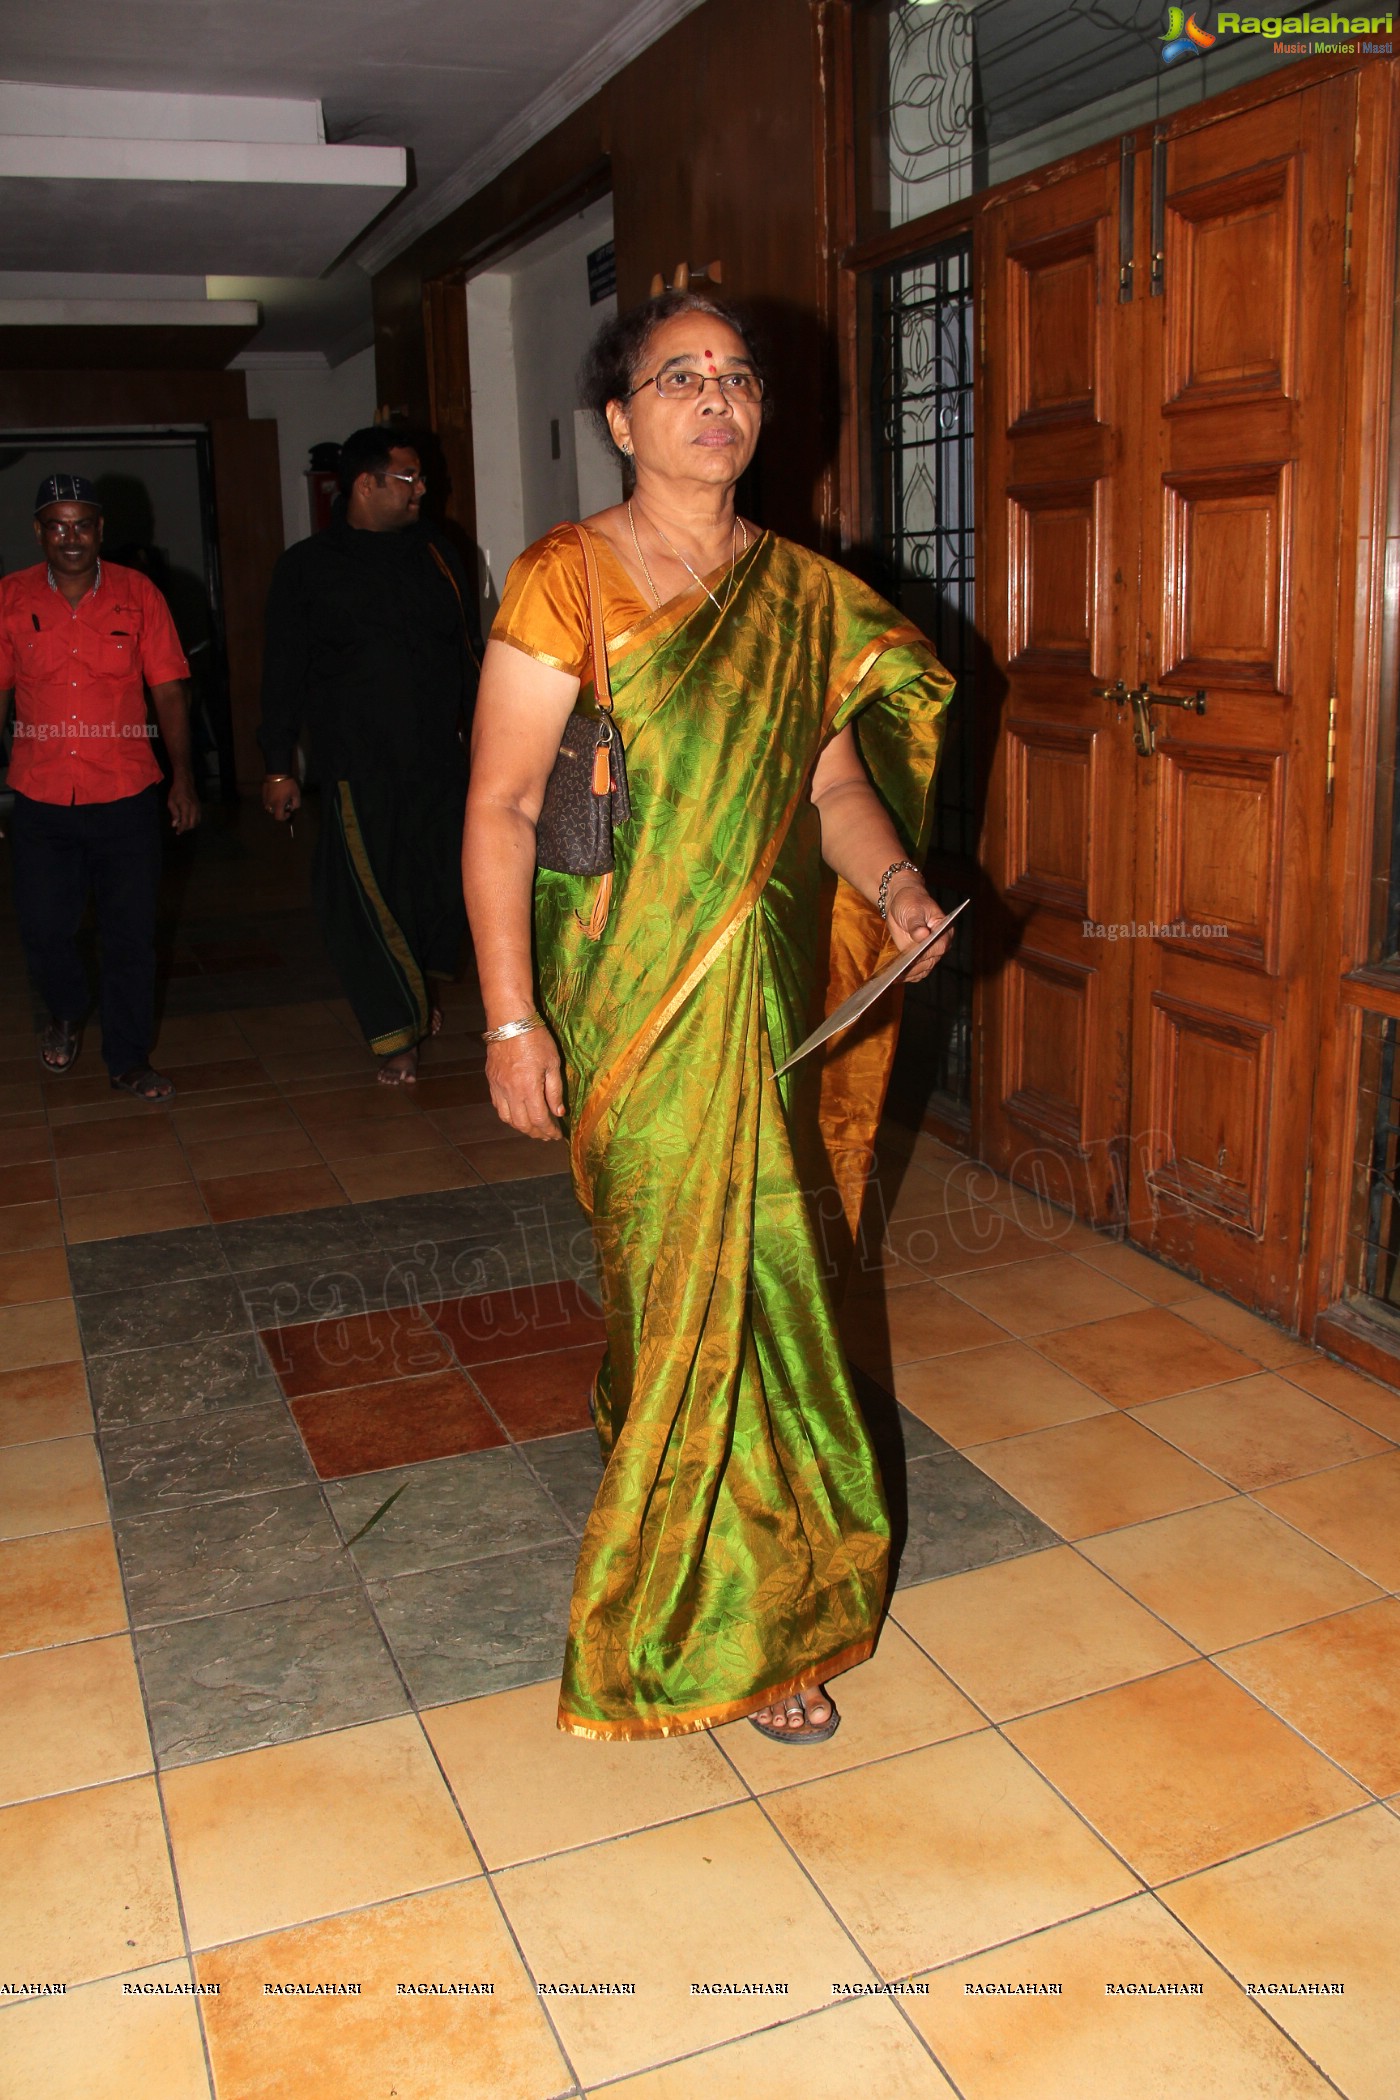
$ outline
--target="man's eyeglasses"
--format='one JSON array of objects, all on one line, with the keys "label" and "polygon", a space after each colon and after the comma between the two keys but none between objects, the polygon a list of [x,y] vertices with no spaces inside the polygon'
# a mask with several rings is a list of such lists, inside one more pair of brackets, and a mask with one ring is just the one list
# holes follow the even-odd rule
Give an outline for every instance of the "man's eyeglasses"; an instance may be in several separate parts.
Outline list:
[{"label": "man's eyeglasses", "polygon": [[394,480],[409,486],[426,488],[426,480],[422,473],[410,474],[393,470],[386,470],[382,480]]},{"label": "man's eyeglasses", "polygon": [[47,536],[63,538],[68,537],[84,538],[94,535],[98,528],[98,519],[90,518],[75,521],[40,519],[40,531]]},{"label": "man's eyeglasses", "polygon": [[664,400],[691,401],[699,399],[707,385],[714,383],[721,398],[751,404],[763,398],[763,382],[755,372],[743,369],[719,374],[704,374],[686,367],[670,367],[658,372],[632,389],[627,398],[631,399],[647,386],[655,386],[658,396]]}]

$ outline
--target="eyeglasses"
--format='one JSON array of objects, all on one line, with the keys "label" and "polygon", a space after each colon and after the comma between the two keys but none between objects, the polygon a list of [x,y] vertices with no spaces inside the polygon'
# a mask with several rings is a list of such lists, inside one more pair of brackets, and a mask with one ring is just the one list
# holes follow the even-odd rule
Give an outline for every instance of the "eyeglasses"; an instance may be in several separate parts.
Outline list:
[{"label": "eyeglasses", "polygon": [[394,480],[412,487],[421,487],[426,488],[426,480],[422,473],[410,474],[392,470],[386,470],[382,480]]},{"label": "eyeglasses", "polygon": [[654,385],[659,397],[666,400],[687,401],[699,400],[707,384],[714,383],[721,398],[751,404],[763,398],[763,382],[755,372],[743,369],[721,374],[702,374],[690,368],[673,367],[664,369],[633,388],[628,396],[629,400],[649,385]]},{"label": "eyeglasses", "polygon": [[83,538],[94,535],[98,529],[99,520],[91,518],[74,521],[40,519],[40,530],[44,535],[56,537],[76,537]]}]

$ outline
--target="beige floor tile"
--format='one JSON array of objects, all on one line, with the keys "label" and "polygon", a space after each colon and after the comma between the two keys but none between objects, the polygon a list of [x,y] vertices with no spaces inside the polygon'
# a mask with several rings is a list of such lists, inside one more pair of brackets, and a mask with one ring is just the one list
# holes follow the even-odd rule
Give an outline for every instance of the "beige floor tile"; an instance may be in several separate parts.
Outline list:
[{"label": "beige floor tile", "polygon": [[21,1305],[60,1298],[70,1294],[71,1288],[65,1254],[60,1246],[15,1253],[0,1266],[0,1305]]},{"label": "beige floor tile", "polygon": [[856,1360],[879,1377],[886,1369],[921,1359],[1004,1341],[1005,1332],[931,1280],[889,1290],[883,1310],[873,1307],[863,1315],[858,1309],[849,1331],[848,1347]]},{"label": "beige floor tile", "polygon": [[1079,1550],[1150,1609],[1206,1652],[1253,1640],[1315,1618],[1369,1601],[1378,1594],[1374,1585],[1251,1501],[1239,1497],[1082,1541]]},{"label": "beige floor tile", "polygon": [[558,1685],[551,1681],[428,1711],[422,1720],[486,1866],[495,1868],[622,1834],[745,1798],[745,1789],[707,1734],[641,1743],[599,1743],[567,1735],[557,1729]]},{"label": "beige floor tile", "polygon": [[899,1367],[895,1374],[895,1391],[899,1401],[958,1449],[1112,1412],[1109,1404],[1020,1342],[1007,1342]]},{"label": "beige floor tile", "polygon": [[184,1954],[179,1919],[155,1781],[144,1777],[52,1796],[0,1809],[0,1978],[62,1980],[71,1985],[176,1959]]},{"label": "beige floor tile", "polygon": [[108,1522],[108,1504],[95,1444],[91,1438],[69,1438],[0,1449],[0,1538],[15,1538]]},{"label": "beige floor tile", "polygon": [[[571,2090],[570,2079],[536,1996],[485,1883],[479,1881],[398,1900],[198,1955],[199,1980],[219,1984],[219,1995],[202,2001],[219,2100],[430,2100],[539,2100]],[[264,1982],[358,1981],[358,1997],[318,1998],[265,1996]],[[398,1995],[400,1983],[493,1983],[492,1996]]]},{"label": "beige floor tile", "polygon": [[1261,2000],[1275,2019],[1351,2100],[1394,2100],[1397,2088],[1397,2039],[1400,2035],[1400,1911],[1394,1897],[1400,1882],[1400,1823],[1380,1809],[1368,1809],[1168,1887],[1161,1899],[1243,1984],[1341,1983],[1342,1994],[1293,1996],[1274,1990]]},{"label": "beige floor tile", "polygon": [[1221,1667],[1378,1796],[1400,1789],[1400,1603],[1389,1597],[1234,1650],[1217,1658]]},{"label": "beige floor tile", "polygon": [[975,1274],[945,1276],[944,1286],[1013,1334],[1024,1338],[1142,1310],[1147,1301],[1070,1255],[1051,1255],[1033,1262],[1019,1262]]},{"label": "beige floor tile", "polygon": [[1065,1538],[1075,1539],[1230,1496],[1230,1488],[1122,1413],[1112,1413],[1019,1437],[968,1448],[968,1457]]},{"label": "beige floor tile", "polygon": [[1100,1237],[1095,1243],[1078,1248],[1079,1258],[1143,1297],[1159,1304],[1172,1304],[1201,1295],[1199,1283],[1136,1249],[1111,1239]]},{"label": "beige floor tile", "polygon": [[1400,1590],[1400,1452],[1390,1452],[1258,1492],[1258,1499],[1292,1525],[1384,1587]]},{"label": "beige floor tile", "polygon": [[0,1737],[0,1803],[9,1803],[127,1778],[152,1769],[152,1754],[130,1638],[123,1636],[37,1650],[0,1658],[0,1708],[7,1720]]},{"label": "beige floor tile", "polygon": [[83,1365],[77,1361],[0,1373],[0,1446],[93,1434],[94,1426]]},{"label": "beige floor tile", "polygon": [[832,1680],[831,1688],[842,1716],[842,1726],[828,1742],[796,1750],[767,1740],[745,1720],[725,1729],[718,1740],[755,1792],[766,1793],[982,1729],[985,1717],[891,1620],[886,1622],[873,1658]]},{"label": "beige floor tile", "polygon": [[[908,2012],[971,2100],[1327,2100],[1332,2090],[1152,1897],[1145,1896],[1063,1925],[928,1977],[929,1998],[905,2000]],[[1106,1996],[1107,1982],[1201,1985],[1201,1996]],[[1059,1997],[985,1995],[987,1985],[1027,1981],[1061,1984]]]},{"label": "beige floor tile", "polygon": [[914,1218],[892,1224],[886,1236],[887,1243],[925,1276],[935,1278],[973,1273],[1032,1260],[1057,1258],[1059,1250],[1024,1230],[999,1212],[978,1205],[937,1218]]},{"label": "beige floor tile", "polygon": [[1104,1692],[1006,1726],[1009,1737],[1150,1884],[1189,1873],[1357,1806],[1365,1798],[1349,1780],[1207,1661]]},{"label": "beige floor tile", "polygon": [[190,1965],[183,1959],[118,1978],[83,1985],[59,1998],[40,2000],[7,2010],[3,2044],[5,2100],[141,2100],[210,2100],[198,2013],[192,1997],[163,1995],[163,1988],[191,1984]]},{"label": "beige floor tile", "polygon": [[[550,1997],[550,2012],[585,2085],[651,2067],[659,2058],[684,2055],[772,2024],[774,2018],[830,2005],[832,1981],[861,1978],[860,1958],[755,1804],[739,1804],[496,1875],[495,1887],[537,1982],[633,1982],[634,1997]],[[692,1983],[787,1983],[787,1996],[692,1995]]]},{"label": "beige floor tile", "polygon": [[[766,1808],[882,1976],[895,1979],[1018,1936],[1137,1891],[1140,1884],[997,1733],[990,1730],[770,1796]],[[851,1974],[850,1962],[832,1978]]]},{"label": "beige floor tile", "polygon": [[67,1240],[74,1244],[138,1233],[168,1230],[208,1223],[208,1214],[198,1188],[189,1180],[175,1186],[72,1198],[64,1201],[63,1212]]},{"label": "beige floor tile", "polygon": [[204,1947],[472,1876],[479,1865],[416,1720],[407,1716],[168,1771],[161,1780],[192,1946]]},{"label": "beige floor tile", "polygon": [[1183,1394],[1133,1410],[1134,1418],[1239,1488],[1254,1490],[1382,1452],[1390,1446],[1371,1431],[1269,1372],[1192,1393]]},{"label": "beige floor tile", "polygon": [[883,2100],[953,2100],[954,2090],[904,2021],[888,2001],[848,2002],[602,2088],[607,2100],[720,2100],[720,2096],[801,2096],[801,2100],[851,2100],[852,2095],[878,2096]]},{"label": "beige floor tile", "polygon": [[79,1360],[82,1353],[72,1298],[66,1295],[34,1304],[0,1307],[0,1370],[19,1369]]},{"label": "beige floor tile", "polygon": [[147,1142],[138,1150],[94,1153],[61,1160],[58,1165],[58,1187],[65,1206],[75,1198],[178,1186],[190,1180],[190,1170],[175,1135],[164,1123],[147,1135]]},{"label": "beige floor tile", "polygon": [[335,1160],[334,1174],[352,1202],[376,1201],[398,1196],[465,1187],[479,1182],[479,1175],[454,1148],[441,1146],[385,1156]]},{"label": "beige floor tile", "polygon": [[1194,1651],[1066,1546],[896,1592],[893,1615],[993,1720],[1003,1720],[1190,1661]]},{"label": "beige floor tile", "polygon": [[1278,1326],[1247,1311],[1226,1298],[1212,1292],[1201,1294],[1178,1306],[1181,1316],[1228,1346],[1239,1349],[1268,1370],[1296,1362],[1306,1363],[1316,1358],[1317,1353],[1311,1345]]},{"label": "beige floor tile", "polygon": [[62,1244],[63,1233],[59,1206],[55,1200],[45,1200],[0,1207],[0,1254],[38,1249]]},{"label": "beige floor tile", "polygon": [[866,1217],[871,1223],[882,1218],[886,1226],[913,1219],[940,1220],[954,1213],[968,1210],[975,1201],[975,1193],[967,1186],[951,1187],[945,1174],[928,1172],[911,1163],[903,1165],[889,1162],[879,1168],[867,1199]]},{"label": "beige floor tile", "polygon": [[1400,1395],[1347,1367],[1315,1354],[1310,1361],[1289,1364],[1284,1373],[1287,1380],[1395,1442],[1400,1443]]},{"label": "beige floor tile", "polygon": [[127,1614],[112,1532],[105,1523],[84,1529],[52,1532],[0,1542],[0,1646],[8,1653],[92,1639],[125,1630]]},{"label": "beige floor tile", "polygon": [[1038,1346],[1053,1361],[1119,1407],[1138,1405],[1176,1393],[1250,1375],[1259,1367],[1253,1360],[1204,1334],[1174,1311],[1161,1307],[1058,1332],[1043,1338]]}]

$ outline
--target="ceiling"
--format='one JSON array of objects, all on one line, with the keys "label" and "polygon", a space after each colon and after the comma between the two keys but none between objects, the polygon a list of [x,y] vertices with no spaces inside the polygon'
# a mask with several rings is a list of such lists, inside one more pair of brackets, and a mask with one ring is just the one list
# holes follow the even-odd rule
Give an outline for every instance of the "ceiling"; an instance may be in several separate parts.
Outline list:
[{"label": "ceiling", "polygon": [[[245,0],[68,0],[63,8],[9,6],[0,11],[0,81],[149,94],[270,98],[321,104],[327,146],[406,148],[408,184],[374,190],[366,177],[358,197],[310,182],[149,184],[77,179],[78,168],[32,178],[5,197],[6,268],[13,272],[65,269],[68,296],[84,296],[84,272],[176,275],[227,281],[209,296],[259,298],[264,322],[239,360],[322,355],[334,363],[371,340],[367,267],[374,268],[501,167],[699,0],[395,0]],[[0,175],[6,147],[35,144],[6,138],[0,125]]]}]

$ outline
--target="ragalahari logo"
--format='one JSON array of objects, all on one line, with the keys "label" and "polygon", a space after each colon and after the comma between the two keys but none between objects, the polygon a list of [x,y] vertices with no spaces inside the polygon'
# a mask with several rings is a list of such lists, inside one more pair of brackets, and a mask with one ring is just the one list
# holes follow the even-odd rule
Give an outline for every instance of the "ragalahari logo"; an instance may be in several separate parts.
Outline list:
[{"label": "ragalahari logo", "polygon": [[1181,7],[1173,5],[1168,10],[1168,24],[1163,40],[1162,62],[1169,64],[1183,57],[1196,56],[1211,48],[1216,40],[1215,35],[1199,27],[1194,14],[1186,15]]}]

